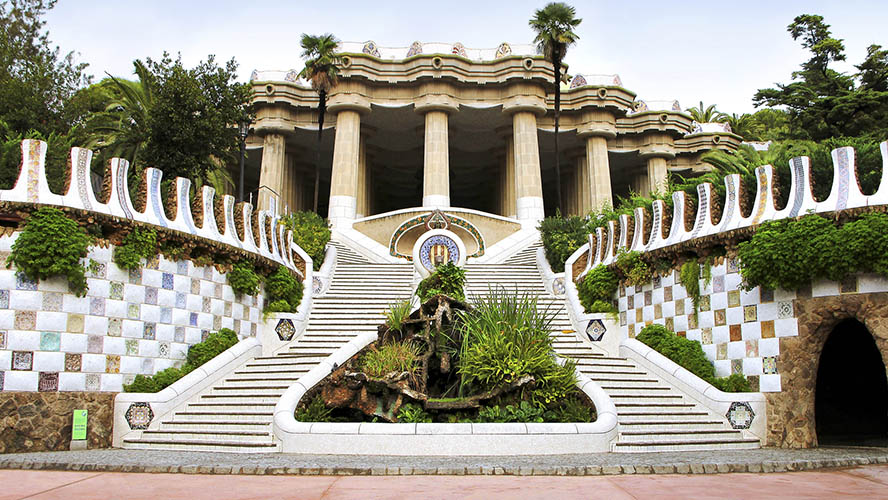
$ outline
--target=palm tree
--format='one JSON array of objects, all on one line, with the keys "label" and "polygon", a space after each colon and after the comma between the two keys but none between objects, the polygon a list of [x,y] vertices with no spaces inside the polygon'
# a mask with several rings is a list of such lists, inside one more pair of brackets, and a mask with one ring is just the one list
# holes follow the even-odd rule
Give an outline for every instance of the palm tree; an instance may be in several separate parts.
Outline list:
[{"label": "palm tree", "polygon": [[301,40],[303,51],[302,55],[305,59],[305,66],[298,76],[310,81],[312,89],[319,94],[317,149],[314,192],[313,211],[317,212],[318,208],[319,182],[321,154],[321,145],[327,97],[331,89],[338,83],[338,65],[341,61],[341,56],[335,52],[339,42],[330,32],[320,36],[310,35],[303,33]]},{"label": "palm tree", "polygon": [[559,158],[560,154],[558,137],[560,112],[560,90],[562,62],[568,47],[576,43],[579,37],[573,30],[583,21],[575,17],[576,11],[574,7],[561,2],[553,2],[548,4],[543,8],[535,11],[534,16],[529,22],[530,27],[536,32],[535,42],[539,51],[554,65],[555,105],[554,123],[555,137],[555,167],[557,202],[559,208],[563,213]]},{"label": "palm tree", "polygon": [[106,157],[119,157],[127,159],[134,169],[140,159],[140,154],[149,140],[149,113],[153,100],[153,91],[156,85],[154,77],[141,60],[134,61],[135,72],[140,80],[136,81],[116,78],[110,75],[97,85],[105,86],[109,95],[113,96],[110,102],[106,105],[105,110],[90,117],[86,124],[86,132],[90,138],[86,147],[101,149]]},{"label": "palm tree", "polygon": [[716,105],[711,105],[707,107],[704,107],[704,103],[700,100],[699,107],[692,107],[686,110],[697,123],[725,122],[729,116],[724,113],[720,112],[716,109]]}]

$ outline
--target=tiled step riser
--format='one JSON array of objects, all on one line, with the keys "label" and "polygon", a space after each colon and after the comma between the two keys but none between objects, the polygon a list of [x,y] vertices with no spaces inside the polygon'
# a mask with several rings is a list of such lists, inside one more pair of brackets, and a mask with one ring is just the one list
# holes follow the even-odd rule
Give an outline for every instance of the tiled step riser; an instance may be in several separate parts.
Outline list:
[{"label": "tiled step riser", "polygon": [[187,411],[202,411],[225,412],[250,411],[263,410],[272,412],[276,403],[261,403],[255,402],[250,398],[249,403],[239,402],[241,403],[217,404],[189,403],[187,407]]},{"label": "tiled step riser", "polygon": [[208,415],[198,413],[194,413],[190,412],[178,412],[173,416],[176,421],[182,420],[187,421],[208,421],[212,422],[214,419],[223,420],[227,422],[247,422],[266,423],[271,422],[273,416],[273,412],[267,412],[260,414],[245,414],[229,413]]},{"label": "tiled step riser", "polygon": [[185,444],[177,443],[153,444],[141,442],[127,442],[125,448],[132,449],[161,450],[184,451],[226,452],[229,453],[267,453],[280,451],[280,445],[257,447],[228,446],[224,445],[205,445]]},{"label": "tiled step riser", "polygon": [[678,425],[684,425],[695,424],[699,422],[712,422],[714,418],[710,415],[702,412],[697,412],[703,414],[696,414],[677,412],[670,410],[668,415],[664,415],[663,411],[655,409],[638,412],[636,413],[644,413],[640,415],[628,415],[618,410],[618,422],[631,424],[636,423],[642,423],[651,424],[664,421],[668,422],[680,420],[684,423]]},{"label": "tiled step riser", "polygon": [[645,373],[627,373],[625,372],[597,370],[593,372],[588,370],[583,370],[581,367],[581,372],[593,380],[601,382],[600,381],[604,379],[617,380],[640,380],[642,379],[646,380],[650,376]]},{"label": "tiled step riser", "polygon": [[216,386],[211,389],[211,394],[218,395],[245,395],[268,396],[280,396],[290,384],[282,384],[278,383],[273,386],[258,386],[254,384],[250,386],[238,386],[234,385]]},{"label": "tiled step riser", "polygon": [[665,424],[661,423],[643,424],[638,424],[626,422],[622,419],[618,419],[622,431],[640,431],[651,432],[685,430],[689,431],[693,430],[702,431],[708,430],[717,431],[726,429],[726,425],[720,422],[706,423],[702,421],[691,421],[680,423],[675,423]]},{"label": "tiled step riser", "polygon": [[194,403],[189,403],[192,407],[189,409],[193,411],[198,409],[194,404],[199,404],[238,405],[243,404],[248,401],[251,404],[263,405],[270,404],[274,405],[278,402],[279,398],[275,396],[259,397],[255,396],[243,397],[233,396],[229,395],[216,397],[216,395],[203,395]]},{"label": "tiled step riser", "polygon": [[[661,395],[653,394],[649,395],[645,394],[627,394],[623,391],[617,392],[608,392],[613,402],[618,405],[625,405],[630,404],[640,406],[638,407],[650,406],[652,410],[657,408],[668,409],[665,407],[658,407],[657,404],[667,404],[671,405],[680,404],[688,404],[679,394],[665,395]],[[618,406],[618,411],[623,407]],[[676,408],[668,408],[671,410]]]},{"label": "tiled step riser", "polygon": [[758,442],[720,443],[716,444],[708,443],[700,443],[702,444],[689,443],[678,445],[661,445],[637,443],[632,443],[625,445],[616,444],[613,451],[620,452],[645,453],[662,452],[698,451],[719,450],[750,449],[758,449],[760,446]]},{"label": "tiled step riser", "polygon": [[[626,384],[619,382],[612,382],[599,384],[603,390],[612,396],[618,395],[621,396],[644,396],[651,397],[655,396],[659,397],[669,395],[681,397],[679,393],[672,391],[669,387],[664,387],[657,389],[648,388],[649,384],[643,385],[639,383],[637,388],[631,386],[632,382],[628,380]],[[681,401],[679,399],[669,401]]]},{"label": "tiled step riser", "polygon": [[185,424],[177,422],[161,422],[159,426],[158,430],[169,431],[183,431],[185,432],[198,430],[203,431],[243,432],[272,432],[272,426],[271,422],[260,425],[246,425],[242,423],[194,422],[200,425]]},{"label": "tiled step riser", "polygon": [[231,433],[206,434],[202,429],[200,433],[181,431],[170,431],[143,433],[143,439],[160,440],[192,440],[235,441],[249,443],[272,443],[273,439],[269,432],[257,435],[247,434],[229,434]]},{"label": "tiled step riser", "polygon": [[[270,377],[266,379],[239,379],[229,378],[224,380],[224,387],[228,388],[247,387],[278,387],[286,385],[287,386],[291,385],[297,381],[300,376],[291,376],[289,377]],[[230,391],[223,392],[219,391],[214,391],[213,394],[228,394]]]},{"label": "tiled step riser", "polygon": [[742,439],[742,433],[735,431],[713,431],[711,432],[689,432],[677,434],[652,434],[636,435],[621,433],[620,438],[620,443],[643,443],[648,444],[652,443],[682,441],[692,443],[700,441],[711,441],[715,439],[728,440],[738,440]]}]

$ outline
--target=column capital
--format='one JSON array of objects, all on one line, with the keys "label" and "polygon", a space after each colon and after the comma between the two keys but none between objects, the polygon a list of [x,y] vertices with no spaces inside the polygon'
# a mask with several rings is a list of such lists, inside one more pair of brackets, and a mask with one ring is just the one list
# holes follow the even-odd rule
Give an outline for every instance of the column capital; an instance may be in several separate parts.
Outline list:
[{"label": "column capital", "polygon": [[521,95],[523,96],[514,96],[505,100],[503,104],[503,112],[510,114],[514,114],[520,112],[529,112],[533,113],[537,116],[544,116],[547,110],[544,98],[537,96]]},{"label": "column capital", "polygon": [[361,95],[353,93],[338,93],[329,97],[327,103],[327,111],[331,113],[338,113],[341,111],[355,111],[361,114],[368,114],[371,110],[369,99]]},{"label": "column capital", "polygon": [[422,114],[433,111],[441,111],[447,113],[453,113],[459,111],[459,105],[451,96],[439,94],[430,94],[419,97],[415,102],[414,107],[415,112]]}]

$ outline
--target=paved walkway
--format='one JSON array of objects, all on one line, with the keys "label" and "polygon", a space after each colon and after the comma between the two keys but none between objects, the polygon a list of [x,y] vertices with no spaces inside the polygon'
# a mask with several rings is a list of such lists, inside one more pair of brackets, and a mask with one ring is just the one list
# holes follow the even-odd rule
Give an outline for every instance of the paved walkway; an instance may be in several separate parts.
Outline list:
[{"label": "paved walkway", "polygon": [[74,471],[265,475],[552,475],[685,474],[757,472],[784,472],[888,463],[888,448],[824,448],[796,450],[766,448],[754,450],[731,450],[696,452],[674,452],[630,454],[612,453],[494,457],[416,457],[341,455],[253,454],[113,449],[67,452],[28,453],[0,455],[0,469],[33,469]]},{"label": "paved walkway", "polygon": [[400,477],[332,476],[241,476],[148,474],[15,470],[0,470],[0,500],[27,499],[39,500],[56,499],[74,500],[85,499],[125,498],[129,500],[176,498],[225,500],[230,499],[391,499],[446,499],[459,498],[494,499],[534,499],[589,498],[626,499],[649,498],[663,499],[680,498],[709,499],[778,498],[782,500],[801,498],[886,498],[888,494],[888,465],[875,465],[833,470],[769,474],[667,475],[588,477],[444,477],[422,476]]}]

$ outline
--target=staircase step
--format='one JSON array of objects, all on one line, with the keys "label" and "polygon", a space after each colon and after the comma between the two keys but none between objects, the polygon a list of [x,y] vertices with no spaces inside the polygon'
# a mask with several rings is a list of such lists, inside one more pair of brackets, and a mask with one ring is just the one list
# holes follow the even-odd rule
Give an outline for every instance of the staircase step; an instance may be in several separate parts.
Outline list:
[{"label": "staircase step", "polygon": [[651,452],[674,451],[699,451],[714,450],[737,449],[751,449],[760,447],[760,443],[758,439],[713,439],[688,441],[684,440],[666,441],[628,442],[619,442],[615,443],[614,451],[621,452]]}]

